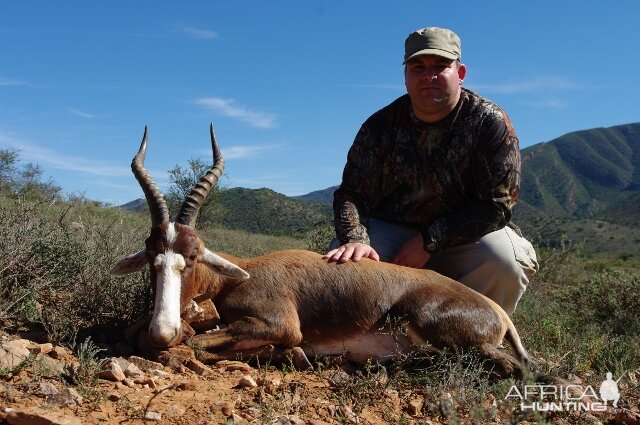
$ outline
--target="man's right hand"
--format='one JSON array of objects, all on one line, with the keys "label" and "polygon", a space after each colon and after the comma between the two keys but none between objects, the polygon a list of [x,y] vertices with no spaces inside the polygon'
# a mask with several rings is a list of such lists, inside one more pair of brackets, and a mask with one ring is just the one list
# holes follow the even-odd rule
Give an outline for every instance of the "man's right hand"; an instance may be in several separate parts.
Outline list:
[{"label": "man's right hand", "polygon": [[343,263],[353,259],[354,263],[359,261],[363,258],[369,258],[376,261],[380,261],[379,255],[377,253],[371,246],[363,243],[348,243],[330,251],[322,257],[328,260],[330,262],[336,262]]}]

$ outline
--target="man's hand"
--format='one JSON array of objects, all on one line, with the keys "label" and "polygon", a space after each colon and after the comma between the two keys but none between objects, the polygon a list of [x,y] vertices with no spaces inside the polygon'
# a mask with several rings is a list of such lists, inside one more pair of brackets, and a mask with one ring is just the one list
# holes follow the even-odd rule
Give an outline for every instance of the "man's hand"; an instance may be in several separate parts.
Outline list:
[{"label": "man's hand", "polygon": [[403,245],[393,258],[391,263],[414,268],[423,268],[429,260],[432,254],[424,250],[424,244],[422,234],[418,233],[417,235],[406,242]]},{"label": "man's hand", "polygon": [[360,261],[363,258],[369,258],[376,261],[380,261],[379,255],[377,253],[371,246],[363,243],[348,243],[330,251],[322,257],[328,260],[330,262],[336,262],[343,263],[349,261],[350,259],[356,262]]}]

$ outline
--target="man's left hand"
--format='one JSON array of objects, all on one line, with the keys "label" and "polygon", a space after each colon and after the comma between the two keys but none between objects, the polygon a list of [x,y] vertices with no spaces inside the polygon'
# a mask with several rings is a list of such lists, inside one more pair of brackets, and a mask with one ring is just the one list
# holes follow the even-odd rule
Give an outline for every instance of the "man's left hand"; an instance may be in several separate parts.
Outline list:
[{"label": "man's left hand", "polygon": [[413,268],[423,268],[429,260],[432,254],[424,250],[424,244],[422,234],[418,233],[416,236],[408,240],[400,249],[392,260],[392,263]]}]

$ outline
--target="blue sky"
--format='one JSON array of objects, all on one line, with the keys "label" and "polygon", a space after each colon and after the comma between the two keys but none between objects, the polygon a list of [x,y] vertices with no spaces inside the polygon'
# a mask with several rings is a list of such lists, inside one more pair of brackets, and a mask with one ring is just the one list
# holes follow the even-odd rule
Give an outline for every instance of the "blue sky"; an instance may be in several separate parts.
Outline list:
[{"label": "blue sky", "polygon": [[639,1],[548,1],[524,2],[340,1],[331,2],[309,1],[63,1],[0,0],[0,148],[18,148],[23,161],[36,163],[68,193],[80,193],[89,198],[118,204],[143,196],[128,167],[148,124],[150,135],[146,166],[162,189],[168,185],[168,170],[193,158],[210,159],[208,125],[212,121],[227,164],[222,186],[267,187],[288,195],[297,195],[339,184],[348,149],[361,123],[371,114],[404,93],[402,57],[404,39],[413,30],[427,26],[449,27],[461,35],[463,60],[469,70],[464,85],[497,102],[509,113],[523,147],[550,140],[571,131],[640,121],[637,103],[640,98]]}]

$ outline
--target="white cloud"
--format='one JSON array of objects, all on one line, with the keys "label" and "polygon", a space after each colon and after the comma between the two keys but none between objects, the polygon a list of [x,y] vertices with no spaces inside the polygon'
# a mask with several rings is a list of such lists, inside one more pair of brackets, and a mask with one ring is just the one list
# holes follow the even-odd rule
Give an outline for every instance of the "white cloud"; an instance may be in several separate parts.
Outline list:
[{"label": "white cloud", "polygon": [[568,102],[558,99],[549,98],[541,100],[533,101],[524,101],[519,103],[524,105],[536,108],[549,109],[558,109],[556,110],[566,109],[568,106]]},{"label": "white cloud", "polygon": [[24,161],[33,162],[39,165],[65,171],[73,171],[91,175],[111,177],[125,177],[131,174],[130,168],[125,166],[113,166],[104,161],[97,161],[80,157],[66,155],[44,148],[27,143],[21,142],[9,137],[0,134],[0,142],[11,146],[19,151],[19,158]]},{"label": "white cloud", "polygon": [[0,86],[23,86],[27,85],[27,83],[23,81],[12,79],[0,77]]},{"label": "white cloud", "polygon": [[96,116],[94,115],[81,110],[71,107],[67,107],[66,110],[70,113],[77,116],[84,118],[93,118]]},{"label": "white cloud", "polygon": [[508,81],[503,83],[491,84],[470,84],[469,88],[482,92],[505,94],[527,93],[538,92],[561,91],[573,90],[579,88],[576,84],[562,77],[550,76],[543,76],[521,81]]},{"label": "white cloud", "polygon": [[200,29],[192,27],[182,27],[182,31],[196,39],[214,39],[218,37],[218,34],[215,32],[210,30]]},{"label": "white cloud", "polygon": [[243,106],[236,105],[234,99],[225,99],[213,97],[208,98],[203,98],[196,100],[196,104],[200,105],[226,116],[234,118],[260,128],[272,128],[276,126],[276,118],[274,115],[261,112],[253,111]]},{"label": "white cloud", "polygon": [[278,145],[256,145],[234,146],[229,147],[225,148],[223,156],[227,159],[236,159],[259,156],[264,154],[269,151],[281,148],[285,144],[280,144]]}]

